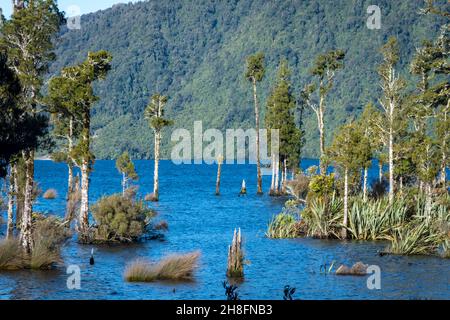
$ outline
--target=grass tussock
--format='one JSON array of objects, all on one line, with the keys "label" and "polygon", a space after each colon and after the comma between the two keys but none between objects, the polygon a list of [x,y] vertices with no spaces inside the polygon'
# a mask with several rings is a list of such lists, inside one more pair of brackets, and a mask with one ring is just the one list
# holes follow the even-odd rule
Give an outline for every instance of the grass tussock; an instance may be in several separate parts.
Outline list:
[{"label": "grass tussock", "polygon": [[297,205],[295,201],[287,201],[286,204],[281,213],[273,217],[268,226],[268,230],[266,232],[266,236],[269,238],[275,239],[296,238],[302,236],[304,233],[304,222],[300,220],[298,212]]},{"label": "grass tussock", "polygon": [[39,269],[44,270],[53,268],[62,261],[60,250],[61,247],[70,235],[64,226],[63,222],[56,218],[52,217],[49,217],[41,219],[34,222],[33,238],[33,249],[31,254],[28,258],[28,264],[31,269]]},{"label": "grass tussock", "polygon": [[200,256],[200,252],[193,252],[182,255],[177,254],[168,256],[156,263],[152,263],[141,259],[136,260],[126,267],[124,278],[127,282],[151,282],[161,280],[184,281],[189,281],[193,279],[195,270],[198,268],[198,261]]},{"label": "grass tussock", "polygon": [[51,199],[56,199],[57,195],[57,191],[54,189],[49,189],[44,193],[43,197],[44,199],[53,200]]},{"label": "grass tussock", "polygon": [[0,270],[16,270],[23,269],[24,265],[23,258],[21,254],[21,247],[18,239],[4,239],[0,241]]}]

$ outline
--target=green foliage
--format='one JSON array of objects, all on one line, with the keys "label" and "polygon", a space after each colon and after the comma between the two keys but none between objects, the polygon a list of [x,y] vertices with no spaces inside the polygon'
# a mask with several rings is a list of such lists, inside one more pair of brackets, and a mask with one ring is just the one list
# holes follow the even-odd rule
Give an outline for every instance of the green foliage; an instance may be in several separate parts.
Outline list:
[{"label": "green foliage", "polygon": [[396,199],[392,205],[389,205],[388,199],[384,198],[377,200],[362,201],[364,199],[357,198],[353,200],[353,204],[350,209],[349,216],[349,224],[348,229],[352,238],[359,240],[385,240],[389,238],[395,228],[403,227],[408,217],[408,207],[406,201],[403,199]]},{"label": "green foliage", "polygon": [[116,161],[116,167],[119,172],[123,174],[129,179],[134,180],[138,179],[138,176],[135,170],[135,167],[129,156],[128,152],[124,152]]},{"label": "green foliage", "polygon": [[[420,1],[397,1],[381,0],[376,3],[383,9],[383,25],[389,27],[374,31],[365,27],[365,8],[372,3],[366,1],[357,5],[350,1],[332,1],[326,0],[304,1],[297,0],[284,2],[259,0],[223,1],[198,0],[194,3],[177,0],[164,2],[153,0],[143,2],[117,5],[113,8],[82,16],[82,32],[76,32],[63,28],[56,50],[57,60],[51,67],[52,74],[56,74],[65,66],[83,61],[88,52],[106,48],[114,57],[111,71],[106,81],[95,85],[95,92],[102,99],[93,107],[92,130],[97,137],[93,143],[93,151],[100,159],[116,159],[123,151],[128,151],[133,159],[153,157],[152,135],[142,114],[153,91],[170,93],[166,116],[174,121],[174,125],[192,130],[194,120],[203,120],[203,128],[241,128],[246,129],[254,126],[252,96],[247,79],[243,76],[246,70],[246,58],[258,51],[264,52],[265,76],[257,88],[261,106],[265,105],[276,75],[276,68],[282,56],[288,60],[292,73],[292,89],[295,94],[311,79],[310,70],[317,55],[338,48],[345,49],[345,67],[336,74],[335,85],[327,97],[328,112],[325,121],[326,141],[330,142],[335,129],[352,117],[359,114],[363,106],[370,101],[377,101],[379,94],[378,80],[375,70],[378,59],[377,50],[395,29],[402,53],[399,69],[403,71],[423,39],[436,36],[441,19],[434,16],[421,16],[416,13],[424,4]],[[317,121],[312,110],[304,109],[305,144],[303,157],[318,157]],[[170,154],[170,134],[164,134],[162,156],[168,158]]]},{"label": "green foliage", "polygon": [[166,96],[163,96],[158,93],[152,96],[149,103],[146,108],[144,112],[144,117],[148,120],[150,127],[154,129],[156,132],[160,132],[164,127],[172,125],[172,121],[164,118],[165,110],[165,106],[168,100]]},{"label": "green foliage", "polygon": [[250,81],[255,82],[261,82],[265,74],[264,61],[264,53],[260,52],[255,54],[248,57],[247,58],[247,67],[245,77]]},{"label": "green foliage", "polygon": [[266,129],[279,129],[279,154],[281,164],[286,160],[288,167],[294,170],[298,167],[300,160],[301,149],[303,141],[302,140],[303,132],[296,126],[294,113],[296,106],[295,96],[293,96],[290,81],[290,76],[291,72],[285,59],[280,62],[278,72],[278,76],[276,84],[267,100],[267,109],[265,117]]},{"label": "green foliage", "polygon": [[305,223],[306,235],[316,238],[339,238],[342,230],[343,208],[343,203],[341,199],[334,194],[330,197],[318,198],[313,199],[304,210],[300,213],[301,217]]},{"label": "green foliage", "polygon": [[99,242],[130,242],[137,241],[146,233],[146,227],[150,220],[155,214],[152,210],[147,207],[143,201],[139,201],[118,194],[107,197],[102,197],[92,208],[92,212],[97,225],[96,233],[93,240]]},{"label": "green foliage", "polygon": [[330,195],[334,192],[335,188],[335,176],[333,172],[332,174],[328,175],[316,175],[312,177],[310,182],[309,185],[309,189],[308,198],[313,198],[317,197],[322,198]]},{"label": "green foliage", "polygon": [[269,238],[275,239],[296,238],[302,235],[302,224],[299,218],[297,206],[294,203],[287,201],[281,213],[273,217],[268,226],[268,230],[266,232],[266,236]]},{"label": "green foliage", "polygon": [[390,254],[413,255],[427,255],[436,253],[440,243],[443,241],[443,234],[437,230],[433,221],[430,217],[423,219],[412,221],[405,226],[401,228],[396,229],[391,239],[391,243],[387,250]]}]

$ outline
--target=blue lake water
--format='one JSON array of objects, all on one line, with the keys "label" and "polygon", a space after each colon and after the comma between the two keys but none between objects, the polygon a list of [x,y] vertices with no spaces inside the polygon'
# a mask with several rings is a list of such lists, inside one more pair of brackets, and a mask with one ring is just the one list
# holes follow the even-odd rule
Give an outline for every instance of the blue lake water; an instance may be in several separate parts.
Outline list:
[{"label": "blue lake water", "polygon": [[[298,288],[294,298],[307,299],[450,299],[450,261],[434,257],[411,257],[391,256],[379,257],[375,252],[385,247],[387,243],[345,242],[308,239],[284,240],[271,240],[264,236],[269,219],[280,211],[286,199],[256,195],[256,167],[249,165],[223,165],[220,197],[214,196],[217,166],[199,165],[175,165],[168,161],[163,161],[160,168],[160,203],[150,204],[159,214],[158,219],[165,219],[170,225],[164,241],[155,240],[126,246],[95,246],[96,265],[89,266],[91,246],[80,245],[71,240],[63,249],[64,264],[53,271],[0,272],[0,299],[225,299],[221,281],[225,280],[227,252],[235,228],[242,228],[246,258],[250,263],[245,269],[245,281],[239,285],[238,293],[242,299],[282,299],[284,285]],[[202,254],[200,264],[193,283],[128,283],[123,280],[123,274],[126,264],[138,257],[156,260],[168,253],[182,253],[200,249]],[[64,215],[67,174],[66,166],[48,161],[36,161],[36,178],[42,190],[55,187],[59,196],[54,200],[38,199],[34,210],[59,215]],[[320,274],[320,266],[333,261],[337,264],[352,264],[358,261],[381,267],[381,290],[368,290],[366,282],[368,277],[342,277]],[[91,180],[90,200],[95,203],[101,196],[121,192],[121,177],[116,170],[114,161],[97,161]],[[137,183],[141,197],[151,192],[153,187],[153,161],[135,161],[140,179]],[[66,267],[73,264],[81,267],[81,290],[69,290],[66,284],[67,278]],[[238,197],[242,179],[246,179],[248,196]],[[266,192],[270,183],[270,176],[265,176],[263,182]],[[371,179],[377,178],[378,168],[373,167],[370,173]],[[302,164],[305,168],[317,163],[312,160],[305,160]]]}]

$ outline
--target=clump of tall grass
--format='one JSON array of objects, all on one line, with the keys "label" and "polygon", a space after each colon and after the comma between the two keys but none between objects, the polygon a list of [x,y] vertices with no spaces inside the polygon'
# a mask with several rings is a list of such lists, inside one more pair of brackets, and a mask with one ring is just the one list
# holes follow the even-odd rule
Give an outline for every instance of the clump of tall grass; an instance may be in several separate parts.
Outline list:
[{"label": "clump of tall grass", "polygon": [[406,225],[395,229],[393,234],[390,239],[391,243],[388,247],[386,251],[391,254],[408,255],[426,255],[435,254],[439,246],[444,240],[444,235],[436,227],[434,222],[429,218],[421,219],[417,218]]},{"label": "clump of tall grass", "polygon": [[57,191],[54,189],[49,189],[44,193],[43,198],[46,199],[51,200],[56,198],[57,196]]},{"label": "clump of tall grass", "polygon": [[381,198],[377,200],[372,200],[364,201],[357,197],[353,202],[349,214],[349,224],[348,229],[352,238],[359,240],[384,240],[389,238],[393,231],[393,228],[400,227],[405,223],[408,215],[408,208],[405,201],[401,199],[397,199],[391,206],[387,198]]},{"label": "clump of tall grass", "polygon": [[296,238],[303,234],[303,228],[304,223],[300,220],[299,216],[299,212],[295,202],[291,201],[287,201],[284,208],[280,214],[274,216],[269,223],[268,228],[266,232],[266,236],[273,239]]},{"label": "clump of tall grass", "polygon": [[0,241],[0,270],[18,270],[23,268],[24,266],[23,258],[21,252],[21,247],[18,239],[4,239]]},{"label": "clump of tall grass", "polygon": [[62,245],[69,235],[68,231],[60,220],[54,217],[47,217],[37,216],[33,222],[32,240],[33,246],[30,254],[24,253],[22,248],[18,239],[5,239],[0,242],[0,270],[17,270],[26,268],[35,269],[51,269],[62,261],[60,251]]},{"label": "clump of tall grass", "polygon": [[200,256],[200,252],[193,252],[182,255],[169,255],[156,263],[152,263],[142,259],[138,259],[127,266],[124,276],[126,281],[133,282],[151,282],[159,280],[188,281],[193,279],[194,273],[198,265],[198,261]]},{"label": "clump of tall grass", "polygon": [[342,228],[343,214],[343,201],[333,193],[332,197],[317,197],[311,200],[310,204],[301,212],[301,216],[305,224],[306,235],[316,238],[340,238]]},{"label": "clump of tall grass", "polygon": [[52,217],[49,217],[35,221],[33,227],[33,249],[31,254],[28,258],[28,264],[31,269],[51,269],[62,261],[60,250],[62,245],[69,236],[70,235],[64,226],[63,222],[56,218]]}]

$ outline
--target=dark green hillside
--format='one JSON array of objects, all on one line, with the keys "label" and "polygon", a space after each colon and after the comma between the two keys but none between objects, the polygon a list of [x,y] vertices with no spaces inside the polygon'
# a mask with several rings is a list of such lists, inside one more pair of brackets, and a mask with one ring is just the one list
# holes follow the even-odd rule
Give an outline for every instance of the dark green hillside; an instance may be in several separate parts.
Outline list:
[{"label": "dark green hillside", "polygon": [[[134,158],[152,157],[152,133],[142,115],[150,94],[159,91],[169,96],[166,115],[175,120],[175,128],[192,128],[194,120],[203,120],[204,128],[212,127],[220,129],[252,126],[254,117],[250,84],[244,78],[245,56],[261,50],[266,54],[267,74],[260,87],[261,104],[265,107],[266,98],[275,78],[275,69],[281,56],[287,58],[293,71],[293,83],[297,96],[300,89],[309,79],[308,72],[316,55],[334,48],[346,50],[346,67],[338,76],[328,102],[329,110],[327,114],[328,144],[333,130],[353,115],[358,114],[366,103],[377,98],[379,88],[376,66],[380,58],[378,49],[389,35],[397,35],[402,49],[402,65],[408,63],[415,47],[425,38],[429,38],[438,32],[436,17],[420,16],[417,12],[424,2],[420,0],[395,1],[385,0],[376,1],[382,11],[382,30],[369,30],[366,26],[366,9],[373,1],[364,0],[316,1],[288,0],[279,1],[261,0],[219,1],[193,0],[153,1],[118,6],[82,17],[82,30],[64,31],[56,52],[58,58],[52,67],[52,73],[58,72],[63,66],[82,61],[88,51],[104,49],[110,51],[114,57],[112,70],[107,80],[96,86],[102,101],[94,108],[93,129],[95,133],[95,153],[98,158],[115,158],[127,149]],[[318,137],[315,120],[308,109],[305,122],[306,142],[303,156],[317,156]],[[168,156],[170,130],[165,133],[164,155]]]}]

